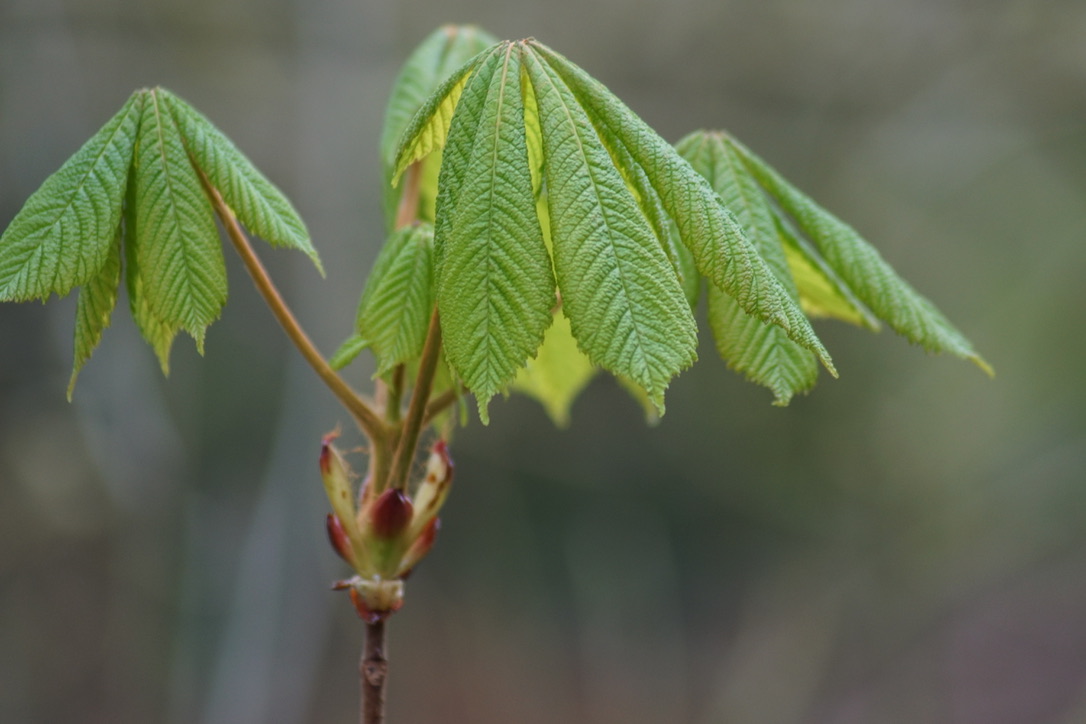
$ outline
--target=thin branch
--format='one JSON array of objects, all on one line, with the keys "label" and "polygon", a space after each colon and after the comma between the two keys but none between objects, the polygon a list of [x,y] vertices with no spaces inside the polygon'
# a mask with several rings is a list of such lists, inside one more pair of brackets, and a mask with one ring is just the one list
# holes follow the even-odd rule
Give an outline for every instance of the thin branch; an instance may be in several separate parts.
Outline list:
[{"label": "thin branch", "polygon": [[238,223],[232,210],[226,205],[218,191],[200,170],[200,176],[206,191],[235,249],[244,263],[257,288],[285,333],[319,377],[354,417],[362,429],[375,443],[387,437],[387,428],[378,415],[329,365],[304,331],[280,294]]},{"label": "thin branch", "polygon": [[440,354],[441,344],[441,330],[438,312],[435,307],[432,315],[411,398],[389,476],[389,488],[406,489],[407,479],[415,453],[432,389],[433,380]]},{"label": "thin branch", "polygon": [[362,704],[360,715],[360,724],[383,724],[385,720],[385,696],[389,664],[386,652],[386,622],[382,620],[374,623],[367,623],[365,642],[359,669]]},{"label": "thin branch", "polygon": [[460,387],[447,390],[440,395],[432,399],[428,404],[424,413],[422,425],[424,427],[430,424],[435,417],[457,402],[462,396],[468,392],[466,388]]}]

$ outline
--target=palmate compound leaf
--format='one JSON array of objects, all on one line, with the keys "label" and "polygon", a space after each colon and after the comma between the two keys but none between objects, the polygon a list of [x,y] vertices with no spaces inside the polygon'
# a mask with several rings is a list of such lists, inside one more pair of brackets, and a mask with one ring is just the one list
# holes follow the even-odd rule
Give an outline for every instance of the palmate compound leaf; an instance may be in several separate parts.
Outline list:
[{"label": "palmate compound leaf", "polygon": [[[781,328],[767,324],[745,312],[734,299],[711,284],[708,291],[708,321],[721,357],[750,380],[769,388],[775,396],[775,404],[786,405],[795,394],[808,391],[816,383],[818,372],[817,360],[811,352],[790,340]],[[736,217],[746,234],[792,299],[798,301],[799,295],[792,277],[768,200],[756,183],[746,172],[741,161],[719,134],[697,132],[676,143],[676,150],[706,179]]]},{"label": "palmate compound leaf", "polygon": [[[485,266],[470,261],[481,249],[500,249],[468,233],[480,209],[477,168],[495,168],[505,148],[493,146],[489,160],[480,155],[479,138],[517,138],[518,170],[503,176],[502,199],[529,219],[540,216],[539,227],[550,229],[552,255],[563,307],[578,345],[591,361],[640,386],[661,410],[666,384],[695,358],[696,330],[690,307],[697,291],[695,267],[742,301],[745,310],[787,329],[789,337],[814,350],[828,367],[829,359],[798,306],[779,284],[707,182],[615,98],[577,67],[534,41],[505,42],[477,56],[446,81],[415,116],[401,139],[394,178],[411,164],[444,147],[435,224],[435,254],[439,280],[438,301],[450,363],[471,390],[486,399],[509,382],[508,374],[523,366],[534,348],[506,344],[496,356],[481,340],[516,333],[530,341],[542,304],[520,301],[520,308],[476,278]],[[509,97],[488,92],[498,66],[506,68],[521,59],[519,114],[524,131],[497,133],[483,120],[496,118],[491,104]],[[494,309],[510,311],[498,325],[467,324],[469,309],[479,315],[484,308],[492,321]],[[450,340],[469,340],[459,354],[452,352]],[[504,285],[511,277],[510,269],[499,269]],[[544,256],[531,267],[518,268],[547,268]],[[527,156],[527,183],[519,160]],[[488,305],[464,301],[464,293]],[[682,243],[673,244],[673,229]]]},{"label": "palmate compound leaf", "polygon": [[[478,27],[467,25],[446,25],[436,30],[423,41],[409,57],[395,81],[386,110],[380,143],[380,150],[384,179],[384,206],[387,228],[391,231],[395,223],[402,187],[393,187],[391,180],[395,169],[400,138],[417,111],[444,80],[483,50],[497,43],[498,39]],[[422,181],[419,192],[418,219],[432,223],[441,153],[430,154],[423,162]]]},{"label": "palmate compound leaf", "polygon": [[108,326],[122,276],[125,280],[131,314],[167,373],[171,343],[181,329],[191,333],[201,351],[205,328],[217,317],[226,298],[225,268],[213,211],[194,164],[205,164],[204,172],[242,222],[274,245],[300,248],[319,265],[303,225],[287,201],[215,127],[181,100],[158,87],[135,92],[117,114],[53,175],[29,200],[0,239],[0,301],[63,295],[81,286],[76,315],[73,370],[68,392]]},{"label": "palmate compound leaf", "polygon": [[733,138],[727,140],[742,159],[749,172],[813,243],[827,263],[857,298],[898,333],[930,352],[946,352],[971,361],[991,376],[994,372],[987,362],[975,352],[970,342],[944,316],[931,302],[919,294],[884,261],[878,251],[861,238],[851,227],[828,212],[785,180],[770,166]]},{"label": "palmate compound leaf", "polygon": [[[706,181],[666,142],[600,83],[567,59],[535,41],[528,41],[566,83],[619,164],[637,164],[642,173],[629,176],[641,186],[650,186],[657,196],[664,212],[675,223],[683,245],[692,253],[698,269],[710,282],[734,298],[745,311],[758,318],[783,328],[792,340],[812,351],[832,374],[836,374],[829,356],[797,304],[789,296],[745,236],[739,224]],[[647,188],[639,193],[642,198],[649,198]]]}]

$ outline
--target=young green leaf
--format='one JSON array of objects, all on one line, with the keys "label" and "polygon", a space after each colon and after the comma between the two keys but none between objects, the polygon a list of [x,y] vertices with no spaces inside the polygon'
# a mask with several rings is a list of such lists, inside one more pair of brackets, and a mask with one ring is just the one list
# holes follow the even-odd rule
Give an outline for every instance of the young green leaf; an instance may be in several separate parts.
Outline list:
[{"label": "young green leaf", "polygon": [[568,320],[560,311],[555,311],[554,318],[534,359],[529,359],[526,365],[519,372],[509,388],[535,399],[540,402],[556,426],[565,427],[569,424],[571,406],[576,398],[596,373],[596,368],[586,356],[579,350]]},{"label": "young green leaf", "polygon": [[992,374],[992,368],[973,349],[970,343],[935,307],[931,302],[919,294],[890,267],[876,250],[865,241],[849,226],[831,214],[782,178],[775,170],[733,138],[732,143],[750,172],[765,189],[796,222],[801,230],[811,239],[831,267],[863,303],[898,333],[931,352],[946,352],[972,361],[988,374]]},{"label": "young green leaf", "polygon": [[34,193],[0,238],[0,301],[23,301],[35,298],[45,299],[54,293],[64,296],[75,287],[96,279],[109,258],[116,243],[129,168],[131,164],[144,97],[141,91],[130,97],[121,110]]},{"label": "young green leaf", "polygon": [[[730,296],[711,285],[708,296],[708,317],[718,351],[732,368],[742,373],[750,380],[768,387],[775,395],[775,404],[785,406],[796,393],[805,392],[814,386],[818,373],[817,362],[811,352],[788,339],[783,330],[748,314]],[[726,207],[732,210],[747,236],[793,301],[798,301],[799,297],[788,266],[768,199],[743,167],[742,162],[719,133],[695,132],[676,144],[677,151],[705,178],[720,196]]]},{"label": "young green leaf", "polygon": [[98,344],[105,328],[109,326],[113,310],[116,304],[121,273],[121,227],[119,223],[115,236],[115,241],[110,247],[106,262],[96,274],[81,287],[78,298],[74,336],[74,352],[73,367],[67,391],[67,399],[71,401],[78,374]]},{"label": "young green leaf", "polygon": [[335,370],[341,370],[347,366],[363,351],[369,346],[369,342],[358,333],[354,333],[344,341],[328,360],[330,367]]},{"label": "young green leaf", "polygon": [[863,327],[873,331],[880,331],[880,322],[866,306],[858,300],[811,244],[793,229],[791,223],[774,210],[774,224],[782,241],[786,260],[800,296],[801,307],[810,318],[833,318]]},{"label": "young green leaf", "polygon": [[252,232],[273,246],[292,248],[302,251],[310,258],[322,275],[324,271],[304,223],[289,201],[218,128],[189,104],[164,89],[157,89],[153,93],[171,114],[186,149],[197,167],[203,172],[241,222]]},{"label": "young green leaf", "polygon": [[[446,25],[436,30],[419,45],[406,62],[394,83],[386,113],[380,141],[380,148],[384,177],[384,205],[386,220],[390,230],[394,223],[402,190],[394,188],[391,183],[400,138],[413,117],[434,91],[447,77],[480,52],[497,43],[498,39],[477,27],[468,25]],[[423,183],[420,189],[419,219],[432,222],[433,204],[440,153],[433,153],[425,161],[430,183]]]},{"label": "young green leaf", "polygon": [[577,66],[542,44],[530,40],[532,47],[567,84],[599,133],[612,148],[622,148],[641,169],[658,196],[663,209],[676,225],[682,242],[692,252],[699,271],[714,284],[733,297],[750,314],[783,328],[791,339],[814,352],[831,373],[835,373],[829,356],[797,304],[790,298],[744,235],[740,226],[706,181],[661,138],[607,89]]},{"label": "young green leaf", "polygon": [[147,92],[140,121],[138,147],[135,162],[135,234],[127,240],[134,245],[142,295],[152,316],[167,327],[183,329],[193,336],[202,354],[205,329],[219,316],[227,295],[227,280],[219,235],[215,225],[213,210],[184,146],[179,130],[158,88]]},{"label": "young green leaf", "polygon": [[400,228],[392,234],[379,254],[365,286],[358,309],[356,328],[359,339],[372,349],[377,359],[376,376],[383,375],[399,364],[418,358],[422,352],[435,299],[432,251],[434,230],[427,223]]},{"label": "young green leaf", "polygon": [[[438,302],[447,357],[453,369],[476,395],[481,419],[487,421],[486,405],[492,396],[504,389],[541,343],[549,323],[555,299],[555,284],[536,211],[526,145],[524,110],[520,87],[520,58],[513,44],[506,43],[473,74],[460,102],[467,115],[458,114],[450,131],[440,183],[438,214],[445,214],[436,231],[435,243],[438,248]],[[474,129],[464,123],[462,133],[455,133],[460,120],[478,117]],[[460,178],[460,182],[448,187],[451,178]]]},{"label": "young green leaf", "polygon": [[671,378],[696,360],[696,325],[674,269],[581,106],[561,77],[530,47],[523,45],[526,66],[535,94],[542,131],[545,171],[555,268],[566,314],[577,341],[593,362],[618,375],[629,377],[644,389],[662,413],[664,405],[664,392]]},{"label": "young green leaf", "polygon": [[157,357],[164,375],[169,375],[169,360],[171,347],[179,329],[179,325],[166,323],[153,312],[146,298],[144,277],[136,257],[136,244],[132,241],[138,237],[135,193],[136,179],[130,176],[124,214],[124,233],[127,241],[124,245],[124,274],[130,312],[143,338],[151,346]]},{"label": "young green leaf", "polygon": [[401,135],[392,167],[392,186],[397,185],[400,177],[410,165],[443,148],[450,132],[454,113],[471,76],[487,59],[491,59],[499,46],[495,45],[480,52],[447,77],[415,114]]}]

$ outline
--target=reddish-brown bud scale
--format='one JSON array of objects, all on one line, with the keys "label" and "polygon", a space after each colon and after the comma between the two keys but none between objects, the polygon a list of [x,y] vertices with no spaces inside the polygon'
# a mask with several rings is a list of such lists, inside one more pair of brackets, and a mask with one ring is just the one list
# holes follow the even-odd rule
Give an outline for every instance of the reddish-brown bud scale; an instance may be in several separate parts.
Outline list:
[{"label": "reddish-brown bud scale", "polygon": [[326,528],[330,543],[334,549],[344,560],[353,565],[353,558],[351,544],[348,536],[340,520],[336,515],[329,513],[326,518]]},{"label": "reddish-brown bud scale", "polygon": [[433,518],[413,542],[403,557],[399,574],[402,579],[406,579],[413,569],[430,550],[435,542],[437,534],[440,528],[440,518]]},{"label": "reddish-brown bud scale", "polygon": [[413,514],[412,503],[402,491],[397,489],[387,489],[374,502],[370,512],[370,520],[373,527],[373,531],[377,537],[388,540],[398,537],[406,528],[410,522]]}]

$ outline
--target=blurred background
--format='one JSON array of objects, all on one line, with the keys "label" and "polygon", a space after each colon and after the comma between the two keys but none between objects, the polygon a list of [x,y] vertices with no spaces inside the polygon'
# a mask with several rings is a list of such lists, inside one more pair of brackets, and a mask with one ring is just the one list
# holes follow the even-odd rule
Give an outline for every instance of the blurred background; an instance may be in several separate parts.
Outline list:
[{"label": "blurred background", "polygon": [[[964,361],[928,357],[888,331],[875,335],[833,322],[817,326],[842,373],[785,409],[729,371],[705,342],[699,364],[672,383],[667,416],[654,428],[613,381],[599,377],[576,404],[569,429],[555,430],[537,404],[520,396],[492,403],[490,428],[474,423],[455,438],[458,475],[437,547],[409,583],[407,607],[391,621],[390,722],[646,722],[1070,724],[1086,721],[1086,7],[1080,0],[878,0],[584,1],[408,0],[1,0],[0,5],[0,224],[140,86],[164,84],[205,112],[292,198],[308,224],[329,272],[322,281],[299,253],[264,251],[264,258],[316,343],[329,354],[350,331],[360,286],[382,240],[377,142],[387,92],[402,60],[439,23],[476,22],[502,38],[534,35],[588,69],[672,142],[695,128],[725,127],[864,234],[905,277],[940,306],[998,370],[994,382]],[[167,381],[122,306],[67,404],[74,299],[0,307],[0,721],[10,724],[67,722],[245,724],[353,721],[362,628],[346,598],[327,586],[347,572],[324,540],[325,503],[316,465],[320,435],[348,418],[286,343],[234,258],[227,254],[233,295],[201,358],[179,337]],[[360,388],[373,370],[366,360],[347,371]]]}]

